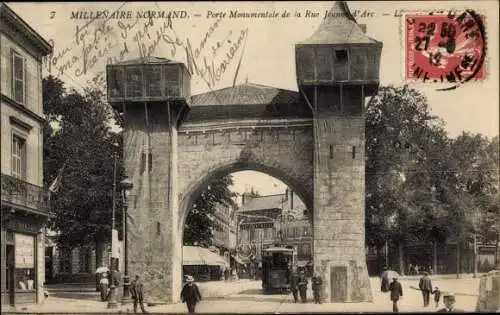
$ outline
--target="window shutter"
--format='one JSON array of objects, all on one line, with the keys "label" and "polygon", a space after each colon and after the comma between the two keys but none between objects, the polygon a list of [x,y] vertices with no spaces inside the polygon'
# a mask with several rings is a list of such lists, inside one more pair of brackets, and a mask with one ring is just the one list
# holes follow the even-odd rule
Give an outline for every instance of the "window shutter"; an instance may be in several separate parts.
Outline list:
[{"label": "window shutter", "polygon": [[28,79],[28,73],[26,64],[26,60],[23,56],[22,60],[23,70],[23,82],[24,88],[23,93],[24,91],[23,100],[23,104],[26,106],[28,106],[28,95],[30,95],[29,93],[28,84],[29,80]]}]

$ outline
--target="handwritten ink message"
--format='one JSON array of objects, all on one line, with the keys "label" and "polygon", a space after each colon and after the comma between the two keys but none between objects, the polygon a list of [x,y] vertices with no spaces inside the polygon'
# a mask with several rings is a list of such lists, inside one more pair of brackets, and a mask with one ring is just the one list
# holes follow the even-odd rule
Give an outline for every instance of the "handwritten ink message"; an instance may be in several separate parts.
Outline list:
[{"label": "handwritten ink message", "polygon": [[[97,15],[88,15],[101,18],[109,17],[103,20],[97,20],[92,27],[76,25],[73,37],[73,45],[67,47],[59,48],[54,41],[50,42],[55,48],[53,53],[44,59],[45,68],[49,73],[59,75],[66,75],[77,78],[89,75],[95,75],[90,81],[104,83],[102,63],[115,64],[131,58],[138,53],[140,59],[145,60],[156,55],[161,47],[167,54],[169,59],[185,60],[190,73],[201,78],[209,88],[214,87],[223,77],[234,59],[241,51],[242,46],[248,38],[248,28],[223,32],[219,27],[224,19],[218,18],[204,31],[201,41],[196,42],[187,37],[181,37],[176,30],[171,16],[161,19],[155,19],[152,14],[137,14],[134,19],[112,20],[113,15],[104,11]],[[126,12],[117,16],[131,16]],[[218,37],[214,38],[215,33]]]}]

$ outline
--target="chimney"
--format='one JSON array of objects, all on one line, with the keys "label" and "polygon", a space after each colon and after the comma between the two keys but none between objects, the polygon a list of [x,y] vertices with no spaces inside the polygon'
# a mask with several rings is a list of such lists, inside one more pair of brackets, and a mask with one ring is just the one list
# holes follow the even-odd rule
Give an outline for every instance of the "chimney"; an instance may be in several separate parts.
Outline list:
[{"label": "chimney", "polygon": [[367,28],[366,24],[358,24],[363,32],[364,33],[366,34]]},{"label": "chimney", "polygon": [[245,201],[246,193],[243,193],[242,196],[242,205],[246,204],[245,203]]}]

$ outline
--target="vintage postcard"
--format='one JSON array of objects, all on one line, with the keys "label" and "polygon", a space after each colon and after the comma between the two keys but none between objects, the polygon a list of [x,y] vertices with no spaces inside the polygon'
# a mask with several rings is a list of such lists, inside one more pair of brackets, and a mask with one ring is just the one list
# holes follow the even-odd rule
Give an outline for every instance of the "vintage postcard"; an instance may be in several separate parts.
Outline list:
[{"label": "vintage postcard", "polygon": [[171,2],[0,2],[1,139],[1,279],[2,313],[104,312],[203,313],[420,312],[500,311],[499,96],[499,2],[481,0],[477,1]]}]

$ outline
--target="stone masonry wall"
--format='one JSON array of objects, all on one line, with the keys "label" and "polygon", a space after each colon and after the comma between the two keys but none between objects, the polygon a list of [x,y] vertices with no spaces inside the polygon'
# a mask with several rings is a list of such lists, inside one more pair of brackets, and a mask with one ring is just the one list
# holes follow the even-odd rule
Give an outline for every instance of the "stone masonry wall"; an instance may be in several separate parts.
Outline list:
[{"label": "stone masonry wall", "polygon": [[235,171],[244,170],[252,170],[264,172],[281,180],[292,187],[306,203],[312,206],[312,158],[313,154],[312,131],[311,126],[291,127],[285,128],[281,127],[271,128],[258,126],[254,129],[242,127],[238,129],[222,130],[188,131],[182,127],[179,132],[179,183],[180,201],[179,228],[181,229],[191,201],[195,198],[200,189],[206,188],[208,181]]},{"label": "stone masonry wall", "polygon": [[[164,162],[169,160],[169,145],[170,139],[168,130],[169,126],[168,119],[164,115],[149,112],[148,121],[155,114],[158,121],[153,120],[147,124],[145,110],[142,106],[126,108],[124,139],[124,157],[125,173],[133,181],[133,187],[128,200],[127,225],[129,276],[133,279],[138,274],[144,282],[145,295],[149,301],[171,301],[171,260],[169,252],[172,231],[165,222],[169,222],[169,205],[167,204],[169,191],[169,167]],[[162,118],[166,119],[163,124],[159,123]],[[151,141],[151,151],[147,150]],[[152,159],[148,158],[150,151]]]},{"label": "stone masonry wall", "polygon": [[364,117],[337,117],[333,116],[326,118],[319,117],[314,122],[315,140],[317,144],[315,154],[315,184],[313,220],[314,238],[314,261],[315,271],[319,273],[325,281],[323,295],[326,301],[339,302],[354,302],[371,301],[372,297],[366,265],[365,256],[364,187]]}]

